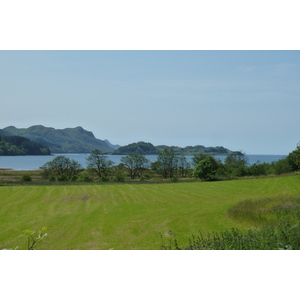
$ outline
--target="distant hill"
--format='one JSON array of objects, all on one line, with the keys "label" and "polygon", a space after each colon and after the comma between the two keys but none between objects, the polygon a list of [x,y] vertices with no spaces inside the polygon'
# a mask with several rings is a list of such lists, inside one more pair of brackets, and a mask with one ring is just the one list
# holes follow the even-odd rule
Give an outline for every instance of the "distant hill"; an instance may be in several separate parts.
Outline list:
[{"label": "distant hill", "polygon": [[150,143],[143,142],[140,142],[136,143],[132,143],[126,146],[121,147],[112,153],[115,155],[120,155],[135,154],[150,155],[154,155],[159,153],[159,150]]},{"label": "distant hill", "polygon": [[41,144],[37,142],[31,141],[28,139],[24,137],[16,136],[4,136],[0,134],[0,156],[7,156],[28,155],[50,155],[50,149]]},{"label": "distant hill", "polygon": [[205,153],[213,155],[225,155],[231,153],[232,151],[228,149],[221,146],[213,147],[206,147],[201,145],[191,146],[187,146],[183,148],[176,146],[170,146],[160,145],[155,147],[160,151],[161,151],[167,148],[173,150],[176,155],[181,155],[179,154],[188,155],[193,155],[199,153]]},{"label": "distant hill", "polygon": [[154,146],[153,144],[144,142],[140,142],[136,143],[133,143],[126,146],[121,147],[111,154],[118,155],[127,155],[133,153],[141,154],[146,155],[158,154],[165,149],[172,149],[176,155],[193,155],[197,153],[204,153],[218,155],[224,155],[228,154],[232,152],[230,150],[220,146],[216,147],[206,147],[201,145],[193,146],[188,146],[183,148],[175,146],[168,146],[164,145]]},{"label": "distant hill", "polygon": [[75,128],[57,129],[49,127],[45,127],[41,125],[37,125],[27,128],[23,128],[19,129],[13,126],[10,126],[0,130],[0,134],[7,136],[9,135],[20,136],[25,137],[33,141],[41,143],[49,148],[52,153],[89,153],[96,148],[100,150],[104,153],[110,153],[116,150],[117,145],[115,146],[111,145],[108,141],[103,141],[99,139],[96,139],[92,132],[84,130],[83,128],[79,126]]}]

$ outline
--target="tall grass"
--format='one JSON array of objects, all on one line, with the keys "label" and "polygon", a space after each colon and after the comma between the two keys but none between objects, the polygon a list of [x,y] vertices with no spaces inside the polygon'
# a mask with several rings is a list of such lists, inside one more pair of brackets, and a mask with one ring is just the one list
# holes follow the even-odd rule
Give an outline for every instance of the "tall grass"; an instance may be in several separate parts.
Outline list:
[{"label": "tall grass", "polygon": [[197,235],[192,235],[187,246],[179,246],[176,236],[172,236],[169,240],[166,246],[162,240],[162,249],[167,249],[206,250],[268,250],[281,249],[285,250],[300,249],[300,196],[297,197],[282,197],[268,198],[260,200],[245,200],[227,210],[229,217],[243,222],[251,223],[254,227],[245,231],[235,228],[219,232],[211,232],[203,233],[201,232]]},{"label": "tall grass", "polygon": [[293,224],[297,223],[300,211],[300,196],[291,197],[281,196],[276,197],[272,197],[259,200],[245,200],[232,207],[228,209],[228,216],[236,220],[243,222],[248,222],[254,226],[258,227],[275,225],[281,222],[289,222]]},{"label": "tall grass", "polygon": [[161,249],[192,250],[300,250],[300,224],[293,225],[288,222],[284,222],[274,226],[264,227],[258,230],[254,230],[250,229],[244,232],[235,228],[221,232],[215,232],[204,234],[200,232],[197,236],[193,235],[190,239],[187,246],[180,247],[176,238],[170,239],[168,245],[162,244]]}]

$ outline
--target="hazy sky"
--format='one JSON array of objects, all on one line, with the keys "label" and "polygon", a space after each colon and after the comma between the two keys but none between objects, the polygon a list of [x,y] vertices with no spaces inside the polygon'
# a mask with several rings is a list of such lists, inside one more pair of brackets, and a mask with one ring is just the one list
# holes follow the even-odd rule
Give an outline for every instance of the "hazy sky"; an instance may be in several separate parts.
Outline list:
[{"label": "hazy sky", "polygon": [[98,139],[108,139],[111,143],[123,145],[139,141],[151,142],[155,145],[161,144],[183,146],[193,145],[216,146],[223,146],[232,150],[241,150],[249,154],[286,154],[295,149],[300,139],[300,51],[295,51],[0,51],[0,128],[12,125],[23,128],[39,124],[60,129],[70,127],[80,126],[92,132]]}]

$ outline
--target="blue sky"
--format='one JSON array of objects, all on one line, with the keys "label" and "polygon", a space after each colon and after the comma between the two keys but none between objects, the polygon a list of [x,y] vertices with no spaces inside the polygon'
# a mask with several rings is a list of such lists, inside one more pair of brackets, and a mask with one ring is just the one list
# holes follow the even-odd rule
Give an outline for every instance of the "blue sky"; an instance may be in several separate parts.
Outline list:
[{"label": "blue sky", "polygon": [[300,93],[300,51],[295,51],[0,51],[0,97],[1,101],[0,128],[12,125],[23,128],[39,124],[60,129],[70,127],[80,126],[92,132],[98,139],[108,139],[111,143],[123,145],[139,141],[151,142],[155,145],[161,144],[183,146],[193,145],[216,146],[223,146],[232,150],[241,150],[249,154],[286,154],[295,149],[300,139],[299,129]]}]

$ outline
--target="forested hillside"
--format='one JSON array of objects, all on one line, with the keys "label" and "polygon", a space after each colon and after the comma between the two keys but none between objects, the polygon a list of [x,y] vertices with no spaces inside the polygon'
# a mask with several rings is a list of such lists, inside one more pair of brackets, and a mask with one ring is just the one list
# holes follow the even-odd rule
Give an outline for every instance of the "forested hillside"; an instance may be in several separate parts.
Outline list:
[{"label": "forested hillside", "polygon": [[84,130],[83,128],[79,126],[75,128],[57,129],[49,127],[45,127],[41,125],[33,126],[27,128],[23,128],[19,129],[13,126],[10,126],[0,130],[0,134],[5,135],[9,135],[22,136],[34,141],[41,143],[49,147],[52,153],[88,153],[97,148],[98,149],[105,153],[113,152],[116,149],[110,145],[108,141],[106,142],[96,138],[95,137],[92,132]]},{"label": "forested hillside", "polygon": [[0,134],[0,155],[3,156],[24,155],[50,155],[50,151],[48,147],[45,146],[40,143],[32,141],[26,138],[17,136],[4,136]]}]

